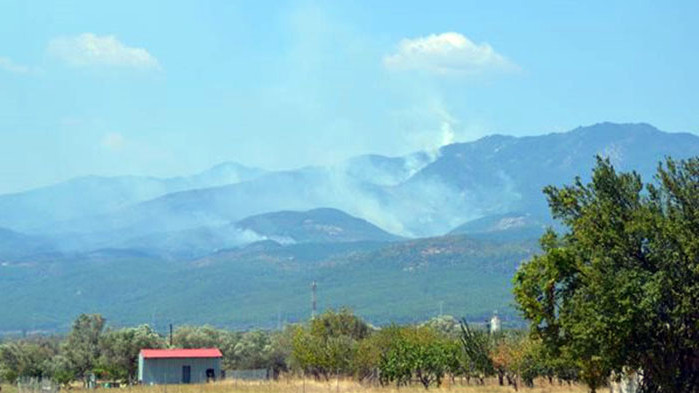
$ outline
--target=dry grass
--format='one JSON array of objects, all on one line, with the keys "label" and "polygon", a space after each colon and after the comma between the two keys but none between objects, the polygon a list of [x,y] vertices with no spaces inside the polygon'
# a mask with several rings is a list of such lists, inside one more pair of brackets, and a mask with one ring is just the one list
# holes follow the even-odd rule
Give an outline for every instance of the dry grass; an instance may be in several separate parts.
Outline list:
[{"label": "dry grass", "polygon": [[1,393],[17,393],[17,389],[15,386],[6,384],[0,384]]},{"label": "dry grass", "polygon": [[[349,380],[336,380],[319,382],[314,380],[290,379],[284,379],[279,381],[270,382],[248,381],[228,381],[211,384],[201,385],[137,386],[117,389],[122,392],[135,393],[255,393],[424,393],[425,389],[418,384],[400,388],[365,385]],[[440,388],[430,388],[429,392],[452,393],[513,393],[514,389],[508,386],[500,387],[494,381],[490,381],[484,386],[454,384],[446,383]],[[587,391],[584,387],[579,385],[567,386],[551,385],[542,380],[533,388],[522,388],[519,392],[528,393],[583,393]],[[73,389],[76,392],[83,389]],[[6,393],[4,386],[2,393]]]}]

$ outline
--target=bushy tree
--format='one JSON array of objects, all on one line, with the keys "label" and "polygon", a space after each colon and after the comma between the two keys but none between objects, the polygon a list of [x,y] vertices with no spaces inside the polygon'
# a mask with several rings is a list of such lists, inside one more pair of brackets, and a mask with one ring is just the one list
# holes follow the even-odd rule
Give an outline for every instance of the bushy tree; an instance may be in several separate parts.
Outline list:
[{"label": "bushy tree", "polygon": [[325,339],[333,337],[340,337],[345,336],[355,340],[360,340],[365,338],[370,334],[371,330],[368,324],[356,315],[348,308],[342,308],[338,311],[330,310],[326,311],[317,317],[311,320],[310,325],[310,331],[312,335]]},{"label": "bushy tree", "polygon": [[356,341],[347,336],[330,336],[324,337],[313,335],[309,330],[301,328],[297,328],[293,338],[293,346],[292,355],[296,364],[301,370],[318,378],[329,379],[330,376],[338,373],[349,374],[351,370],[352,361],[357,345]]},{"label": "bushy tree", "polygon": [[593,391],[605,383],[611,371],[621,372],[626,366],[640,371],[643,376],[642,390],[649,392],[696,392],[699,380],[699,157],[679,162],[669,159],[658,168],[656,184],[644,185],[637,173],[618,173],[608,160],[599,159],[590,183],[585,184],[578,178],[572,186],[545,188],[553,215],[567,227],[568,231],[561,235],[549,231],[541,240],[543,253],[523,265],[515,276],[515,297],[525,317],[532,321],[533,330],[553,352],[564,353],[577,360],[580,377]]},{"label": "bushy tree", "polygon": [[51,338],[36,337],[34,338],[8,342],[0,345],[0,379],[7,382],[14,383],[20,377],[48,377],[52,376],[53,371],[51,367],[51,359],[58,354],[59,349],[58,340]]},{"label": "bushy tree", "polygon": [[339,373],[347,375],[351,374],[353,370],[353,360],[360,341],[369,335],[370,329],[367,324],[347,309],[343,309],[338,312],[331,310],[325,312],[312,320],[307,328],[298,326],[293,333],[292,346],[292,354],[294,362],[300,369],[317,377],[328,379],[331,375]]},{"label": "bushy tree", "polygon": [[107,373],[109,377],[121,380],[132,384],[136,379],[138,368],[138,356],[141,349],[164,348],[165,344],[163,339],[152,329],[147,325],[142,325],[135,328],[127,328],[116,330],[110,330],[105,333],[101,341],[101,348],[100,367]]},{"label": "bushy tree", "polygon": [[274,379],[278,377],[280,373],[289,371],[291,367],[291,363],[293,344],[294,325],[287,325],[282,331],[274,332],[270,335],[270,341],[271,351],[269,355],[269,366],[272,370]]},{"label": "bushy tree", "polygon": [[182,326],[176,329],[173,335],[173,345],[178,348],[192,349],[195,348],[218,348],[223,353],[223,367],[226,369],[239,369],[240,360],[236,355],[236,346],[242,337],[242,333],[218,329],[207,325],[202,326]]},{"label": "bushy tree", "polygon": [[444,377],[458,367],[459,359],[459,347],[455,341],[448,338],[428,326],[414,327],[398,327],[394,326],[377,334],[380,338],[375,341],[380,345],[379,350],[380,354],[379,367],[381,382],[386,383],[395,383],[399,386],[409,383],[413,377],[417,379],[426,389],[433,384],[440,386]]},{"label": "bushy tree", "polygon": [[252,369],[267,368],[271,366],[272,343],[269,333],[259,330],[244,333],[233,349],[233,355],[236,361],[235,365],[237,369]]},{"label": "bushy tree", "polygon": [[86,383],[88,377],[97,364],[100,357],[100,346],[102,334],[105,326],[105,321],[100,314],[81,314],[74,322],[71,330],[63,344],[62,352],[68,361],[74,373],[75,378],[81,379]]},{"label": "bushy tree", "polygon": [[173,345],[177,348],[191,349],[202,348],[218,348],[223,341],[221,336],[226,332],[207,325],[202,326],[181,326],[176,329],[173,335]]},{"label": "bushy tree", "polygon": [[51,358],[48,364],[48,370],[49,370],[51,379],[55,382],[60,384],[64,386],[68,386],[74,381],[75,377],[75,372],[71,363],[69,359],[63,354],[59,353]]}]

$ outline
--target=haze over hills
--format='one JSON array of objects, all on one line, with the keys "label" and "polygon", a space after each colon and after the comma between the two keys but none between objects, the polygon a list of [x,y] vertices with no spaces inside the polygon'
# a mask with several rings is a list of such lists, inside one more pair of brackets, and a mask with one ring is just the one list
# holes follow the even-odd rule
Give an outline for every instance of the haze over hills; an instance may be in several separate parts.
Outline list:
[{"label": "haze over hills", "polygon": [[27,235],[3,228],[0,228],[0,254],[2,257],[0,260],[22,260],[26,258],[54,251],[56,247],[47,239],[36,236]]},{"label": "haze over hills", "polygon": [[123,176],[111,177],[89,176],[77,178],[54,185],[19,193],[0,195],[0,222],[7,226],[20,231],[37,232],[47,232],[56,223],[70,221],[99,214],[104,214],[167,194],[179,191],[225,185],[253,179],[265,173],[262,169],[248,167],[235,163],[223,163],[196,175],[161,179],[153,177],[135,176]]},{"label": "haze over hills", "polygon": [[236,227],[254,232],[272,240],[282,243],[308,243],[378,241],[393,241],[400,240],[400,237],[388,233],[364,220],[353,217],[337,209],[319,208],[305,212],[285,211],[262,214],[249,217],[236,223]]},{"label": "haze over hills", "polygon": [[[602,123],[562,133],[528,137],[490,136],[471,142],[447,145],[436,152],[419,152],[397,158],[365,154],[337,164],[271,172],[230,163],[191,177],[164,179],[133,177],[88,177],[18,194],[0,196],[0,279],[0,314],[16,316],[3,322],[0,330],[34,327],[61,329],[78,311],[100,311],[123,323],[145,321],[154,312],[177,322],[206,322],[239,326],[271,326],[280,307],[292,321],[307,314],[308,280],[318,280],[326,296],[326,306],[348,304],[378,323],[415,318],[432,311],[436,302],[447,301],[455,315],[482,316],[495,309],[514,319],[509,292],[511,275],[521,261],[536,252],[536,239],[551,222],[541,190],[545,185],[570,183],[576,175],[587,179],[597,154],[609,158],[619,170],[636,170],[649,182],[658,162],[668,155],[678,159],[699,155],[699,137],[690,134],[662,132],[647,124]],[[30,324],[23,310],[37,310]],[[180,304],[190,305],[187,314],[177,310]],[[141,309],[151,304],[160,311]]]},{"label": "haze over hills", "polygon": [[417,153],[403,157],[361,156],[329,167],[308,167],[290,171],[266,172],[235,165],[231,171],[212,170],[195,177],[159,180],[138,178],[89,178],[14,195],[0,196],[0,226],[29,234],[54,236],[68,251],[84,251],[91,248],[128,247],[131,241],[162,237],[180,231],[222,228],[250,216],[284,210],[305,211],[321,207],[335,208],[365,220],[393,234],[408,237],[433,236],[444,234],[471,220],[514,212],[532,215],[533,219],[548,223],[546,203],[541,191],[545,185],[569,183],[576,175],[587,176],[597,154],[610,158],[620,170],[638,170],[648,181],[658,162],[667,154],[680,159],[699,153],[699,137],[691,134],[664,133],[646,124],[624,124],[602,123],[564,133],[520,138],[496,135],[469,142],[445,146],[437,154]]},{"label": "haze over hills", "polygon": [[548,225],[544,222],[527,213],[514,213],[498,215],[492,215],[467,222],[455,228],[448,233],[451,235],[467,235],[473,238],[500,241],[506,241],[532,239],[539,238],[544,232]]}]

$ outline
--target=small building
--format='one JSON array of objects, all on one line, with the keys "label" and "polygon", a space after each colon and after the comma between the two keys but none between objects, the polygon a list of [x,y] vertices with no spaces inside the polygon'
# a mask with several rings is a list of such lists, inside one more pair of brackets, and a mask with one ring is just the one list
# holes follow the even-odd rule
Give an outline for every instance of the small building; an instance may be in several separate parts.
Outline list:
[{"label": "small building", "polygon": [[178,384],[203,383],[221,378],[221,364],[222,354],[218,348],[207,348],[203,349],[141,349],[139,356],[138,379],[140,383],[148,385],[157,384]]}]

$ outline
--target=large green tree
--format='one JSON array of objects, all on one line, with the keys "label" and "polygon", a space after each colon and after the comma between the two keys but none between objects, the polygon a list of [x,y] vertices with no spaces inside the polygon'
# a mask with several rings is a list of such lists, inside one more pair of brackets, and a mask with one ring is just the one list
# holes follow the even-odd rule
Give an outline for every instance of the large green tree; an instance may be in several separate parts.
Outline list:
[{"label": "large green tree", "polygon": [[63,353],[70,364],[76,378],[82,379],[85,383],[88,377],[95,367],[100,357],[100,346],[102,335],[105,325],[105,320],[100,314],[81,314],[74,322],[71,330],[63,344]]},{"label": "large green tree", "polygon": [[571,186],[545,188],[553,216],[568,228],[562,235],[549,230],[541,240],[543,252],[523,265],[515,276],[515,297],[525,317],[532,321],[533,332],[558,356],[577,359],[581,377],[593,390],[604,384],[612,371],[619,372],[629,368],[639,370],[643,376],[642,389],[648,392],[696,392],[699,388],[699,157],[679,162],[669,159],[659,166],[655,183],[645,185],[637,173],[618,173],[609,161],[599,158],[589,184],[577,178]]},{"label": "large green tree", "polygon": [[382,383],[394,382],[398,386],[409,383],[414,377],[427,389],[432,385],[440,386],[445,375],[449,374],[460,368],[462,350],[456,340],[450,339],[434,329],[426,326],[414,327],[402,327],[392,326],[378,333],[376,343],[379,350],[379,362],[380,378]]},{"label": "large green tree", "polygon": [[295,366],[318,378],[326,378],[339,373],[347,375],[353,371],[353,360],[360,341],[369,336],[371,329],[367,324],[348,309],[342,309],[337,312],[329,310],[310,321],[309,327],[295,327],[292,342],[292,355]]}]

